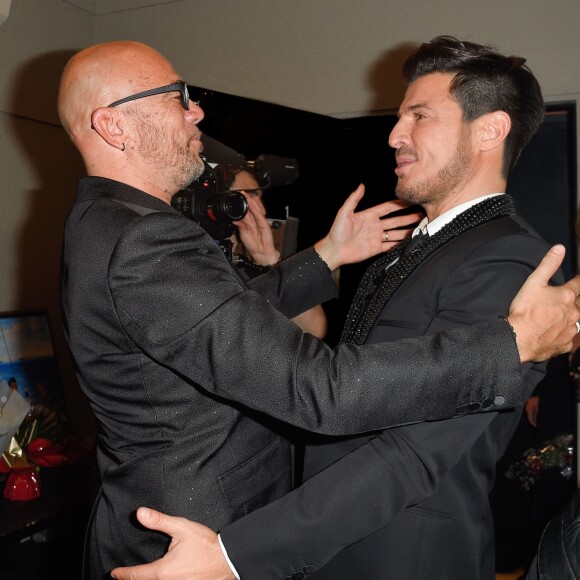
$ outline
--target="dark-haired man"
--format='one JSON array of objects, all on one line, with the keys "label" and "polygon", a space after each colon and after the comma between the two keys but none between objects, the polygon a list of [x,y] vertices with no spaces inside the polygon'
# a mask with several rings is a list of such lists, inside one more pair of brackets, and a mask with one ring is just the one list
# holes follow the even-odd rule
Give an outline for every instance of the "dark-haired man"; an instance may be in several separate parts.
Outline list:
[{"label": "dark-haired man", "polygon": [[[544,252],[547,244],[514,214],[513,202],[505,193],[507,175],[543,120],[544,106],[539,85],[520,57],[505,57],[486,47],[443,36],[423,45],[406,63],[403,71],[409,86],[399,110],[399,119],[390,136],[390,145],[396,150],[397,197],[423,205],[427,216],[417,229],[428,238],[413,252],[403,254],[398,263],[387,269],[389,258],[379,259],[372,269],[374,280],[384,272],[381,282],[360,289],[343,340],[359,344],[388,341],[427,334],[500,315],[521,282]],[[487,498],[493,484],[495,467],[518,423],[521,409],[477,417],[424,423],[348,440],[310,446],[306,453],[306,472],[308,476],[361,445],[383,446],[391,453],[396,443],[409,462],[441,453],[449,458],[448,471],[438,475],[435,492],[416,505],[403,510],[387,524],[345,550],[314,577],[337,580],[349,578],[450,578],[491,579],[495,577],[493,525]],[[544,368],[531,366],[523,377],[528,397],[542,376]],[[372,298],[366,309],[360,305],[370,291]],[[362,504],[357,518],[371,516]],[[371,498],[381,494],[371,491]]]},{"label": "dark-haired man", "polygon": [[[399,197],[423,205],[428,216],[418,229],[423,238],[422,244],[405,245],[378,260],[365,275],[348,318],[342,341],[353,344],[379,343],[431,334],[503,315],[517,289],[548,248],[515,214],[511,200],[505,194],[507,174],[543,119],[543,103],[539,85],[520,57],[505,57],[487,47],[440,36],[422,46],[404,65],[408,88],[389,142],[396,152]],[[305,474],[312,477],[295,492],[222,529],[221,537],[231,561],[242,579],[276,578],[367,579],[479,578],[489,580],[494,577],[493,531],[487,497],[493,481],[495,464],[509,440],[520,414],[521,408],[503,413],[492,413],[405,426],[348,439],[319,441],[307,448]],[[197,529],[204,549],[211,541],[211,535],[189,523],[142,511],[145,525],[168,532],[176,538],[165,559],[131,578],[143,578],[178,561],[183,572],[195,570],[195,552],[191,550]],[[542,367],[528,366],[522,379],[528,396],[542,375]],[[411,350],[406,361],[412,372],[424,372]],[[459,377],[441,388],[457,388]],[[215,577],[210,573],[193,576],[200,579]],[[341,551],[331,562],[321,568],[330,557]],[[407,501],[410,489],[415,501]],[[478,356],[489,357],[484,348]]]}]

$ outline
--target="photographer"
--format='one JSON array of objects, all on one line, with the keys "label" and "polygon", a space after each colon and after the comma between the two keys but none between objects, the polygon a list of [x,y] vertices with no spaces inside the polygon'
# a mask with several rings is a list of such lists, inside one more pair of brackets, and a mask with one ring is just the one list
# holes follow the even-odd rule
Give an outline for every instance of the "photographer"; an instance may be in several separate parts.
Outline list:
[{"label": "photographer", "polygon": [[[281,252],[276,249],[270,224],[266,220],[266,209],[262,201],[263,193],[254,174],[248,169],[228,164],[219,164],[215,169],[218,181],[224,191],[239,191],[246,196],[249,207],[249,212],[242,220],[234,222],[237,227],[231,237],[233,262],[237,266],[236,271],[246,280],[259,274],[260,270],[247,263],[249,259],[254,264],[265,267],[275,266],[280,260]],[[326,335],[327,323],[325,312],[321,305],[317,305],[312,308],[292,318],[293,322],[299,326],[302,330],[322,339]]]},{"label": "photographer", "polygon": [[[276,249],[270,225],[266,220],[256,221],[261,216],[266,217],[267,212],[263,202],[263,191],[253,173],[247,168],[224,163],[220,163],[214,169],[218,185],[220,191],[241,193],[247,199],[249,212],[240,221],[234,221],[235,227],[232,235],[228,238],[232,244],[232,262],[238,266],[243,275],[245,280],[251,279],[262,271],[262,268],[252,268],[252,264],[265,267],[275,266],[281,260],[281,252]],[[250,211],[250,203],[255,207]]]}]

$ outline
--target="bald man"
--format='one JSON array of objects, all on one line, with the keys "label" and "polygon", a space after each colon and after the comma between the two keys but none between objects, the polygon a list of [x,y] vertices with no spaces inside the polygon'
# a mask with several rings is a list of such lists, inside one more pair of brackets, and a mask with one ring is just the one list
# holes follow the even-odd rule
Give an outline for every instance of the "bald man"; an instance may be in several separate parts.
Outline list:
[{"label": "bald man", "polygon": [[[219,248],[198,225],[170,208],[171,197],[202,173],[199,123],[204,113],[189,97],[186,86],[166,59],[150,47],[135,42],[112,42],[88,48],[71,58],[63,73],[58,102],[61,121],[84,159],[88,175],[79,181],[77,199],[66,224],[62,284],[65,330],[81,383],[98,421],[98,457],[103,486],[91,518],[85,571],[88,578],[100,578],[115,566],[145,562],[162,556],[170,540],[135,523],[134,511],[140,504],[202,522],[215,531],[291,490],[290,444],[280,433],[280,421],[331,436],[368,431],[393,425],[486,410],[498,410],[521,403],[520,364],[569,350],[580,311],[574,302],[580,285],[576,279],[557,289],[547,283],[562,259],[563,247],[553,249],[513,302],[508,318],[428,337],[378,345],[328,347],[287,320],[335,294],[330,270],[393,247],[384,231],[400,226],[399,218],[379,219],[394,208],[391,201],[363,212],[354,213],[364,189],[359,187],[340,210],[329,234],[310,249],[282,263],[254,282],[253,292],[240,281]],[[425,482],[420,465],[409,465],[399,497],[402,502],[416,502]],[[441,390],[436,385],[452,383],[462,388]],[[260,212],[252,210],[252,220],[264,220]],[[220,550],[217,537],[211,537],[214,548]],[[411,371],[407,353],[414,352]]]}]

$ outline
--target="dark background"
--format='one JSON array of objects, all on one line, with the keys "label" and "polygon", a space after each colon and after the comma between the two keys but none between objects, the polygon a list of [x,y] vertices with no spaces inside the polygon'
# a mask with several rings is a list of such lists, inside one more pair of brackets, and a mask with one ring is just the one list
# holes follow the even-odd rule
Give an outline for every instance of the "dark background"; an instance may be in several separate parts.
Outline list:
[{"label": "dark background", "polygon": [[[394,153],[388,144],[389,133],[397,120],[395,114],[345,119],[336,119],[287,107],[193,87],[192,92],[206,92],[202,105],[206,116],[200,127],[204,133],[242,154],[248,160],[254,160],[262,154],[271,154],[298,160],[300,177],[292,184],[279,186],[266,191],[265,200],[269,217],[284,219],[287,207],[290,215],[299,219],[298,249],[304,249],[326,234],[336,213],[348,195],[361,181],[366,187],[366,193],[359,207],[364,208],[395,197]],[[576,272],[577,255],[575,232],[576,210],[576,153],[575,106],[571,104],[547,105],[547,115],[539,131],[524,151],[510,177],[507,190],[513,195],[518,212],[550,243],[563,243],[568,250],[563,268],[566,279]],[[345,312],[358,282],[368,263],[341,267],[339,303],[325,305],[329,318],[328,342],[333,343],[339,334]]]}]

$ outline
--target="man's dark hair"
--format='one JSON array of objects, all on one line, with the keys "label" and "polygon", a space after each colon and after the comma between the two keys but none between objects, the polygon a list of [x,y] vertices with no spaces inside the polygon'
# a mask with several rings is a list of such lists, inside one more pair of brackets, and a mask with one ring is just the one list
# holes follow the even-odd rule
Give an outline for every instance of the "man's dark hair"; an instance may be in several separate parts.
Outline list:
[{"label": "man's dark hair", "polygon": [[522,150],[539,128],[544,116],[544,104],[539,83],[525,63],[525,59],[517,56],[504,56],[491,48],[474,43],[459,40],[450,36],[439,36],[427,43],[422,44],[416,52],[408,58],[403,67],[404,78],[408,84],[425,75],[438,72],[452,74],[454,77],[450,85],[450,95],[461,107],[464,119],[469,122],[486,113],[501,110],[510,115],[512,127],[505,141],[502,173],[506,177],[515,164]]}]

